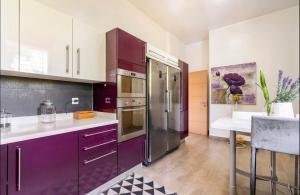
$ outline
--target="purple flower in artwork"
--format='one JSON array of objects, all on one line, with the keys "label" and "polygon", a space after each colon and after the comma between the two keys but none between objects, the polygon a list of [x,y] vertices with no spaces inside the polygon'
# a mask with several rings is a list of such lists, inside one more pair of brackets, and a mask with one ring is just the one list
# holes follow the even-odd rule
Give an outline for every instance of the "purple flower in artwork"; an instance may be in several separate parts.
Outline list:
[{"label": "purple flower in artwork", "polygon": [[215,75],[219,77],[220,76],[220,72],[218,70],[215,74],[217,74]]},{"label": "purple flower in artwork", "polygon": [[229,86],[233,86],[231,85],[237,86],[241,86],[245,84],[245,79],[240,75],[236,73],[228,73],[230,74],[225,74],[223,78],[224,80],[228,85]]},{"label": "purple flower in artwork", "polygon": [[236,94],[242,95],[243,94],[242,90],[239,86],[231,85],[230,88],[230,93],[233,95],[238,95]]}]

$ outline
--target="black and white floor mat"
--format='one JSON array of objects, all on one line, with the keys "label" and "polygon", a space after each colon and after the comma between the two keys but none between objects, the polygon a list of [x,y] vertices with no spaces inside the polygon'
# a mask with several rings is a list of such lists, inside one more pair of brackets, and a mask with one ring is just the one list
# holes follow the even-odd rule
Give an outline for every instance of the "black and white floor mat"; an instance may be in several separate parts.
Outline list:
[{"label": "black and white floor mat", "polygon": [[137,174],[132,174],[132,175],[123,180],[109,189],[101,193],[100,195],[177,195],[177,193],[173,193],[166,190],[164,186],[162,186],[155,182]]}]

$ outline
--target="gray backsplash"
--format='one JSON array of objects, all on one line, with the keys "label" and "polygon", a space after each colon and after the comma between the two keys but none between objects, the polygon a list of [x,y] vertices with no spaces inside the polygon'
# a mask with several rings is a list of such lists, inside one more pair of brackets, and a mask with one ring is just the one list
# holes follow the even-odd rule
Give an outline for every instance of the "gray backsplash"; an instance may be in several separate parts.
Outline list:
[{"label": "gray backsplash", "polygon": [[[0,89],[1,101],[1,109],[5,108],[8,112],[13,113],[13,116],[25,116],[36,115],[38,111],[39,104],[44,100],[49,99],[53,102],[56,107],[56,113],[65,113],[65,106],[68,112],[83,110],[91,110],[93,107],[93,88],[92,84],[59,81],[38,79],[6,76],[1,76],[1,85]],[[79,97],[79,105],[71,105],[71,97]]]}]

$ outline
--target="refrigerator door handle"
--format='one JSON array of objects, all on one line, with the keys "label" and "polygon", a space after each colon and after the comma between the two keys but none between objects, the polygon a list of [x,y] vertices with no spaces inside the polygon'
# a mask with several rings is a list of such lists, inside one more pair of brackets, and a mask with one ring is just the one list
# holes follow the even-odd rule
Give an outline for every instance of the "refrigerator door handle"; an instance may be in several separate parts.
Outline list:
[{"label": "refrigerator door handle", "polygon": [[168,112],[172,112],[172,90],[169,90],[169,99]]},{"label": "refrigerator door handle", "polygon": [[169,94],[168,90],[165,90],[165,112],[169,112]]}]

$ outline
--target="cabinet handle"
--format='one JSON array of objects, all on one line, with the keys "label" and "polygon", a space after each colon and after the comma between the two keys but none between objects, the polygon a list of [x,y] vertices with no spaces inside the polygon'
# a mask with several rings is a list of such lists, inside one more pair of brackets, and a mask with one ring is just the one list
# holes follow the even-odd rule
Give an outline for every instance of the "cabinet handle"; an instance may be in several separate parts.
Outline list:
[{"label": "cabinet handle", "polygon": [[17,191],[20,191],[21,189],[21,148],[18,147],[17,150],[17,181],[16,188],[17,186]]},{"label": "cabinet handle", "polygon": [[117,130],[115,129],[111,129],[109,130],[108,130],[100,132],[88,134],[84,134],[85,139],[87,137],[88,137],[97,135],[110,132],[115,131]]},{"label": "cabinet handle", "polygon": [[112,140],[101,144],[99,144],[89,147],[85,147],[83,148],[84,150],[85,151],[99,147],[105,145],[116,142],[116,140]]},{"label": "cabinet handle", "polygon": [[66,48],[66,73],[69,73],[69,45],[67,45]]},{"label": "cabinet handle", "polygon": [[77,51],[77,75],[81,74],[80,73],[80,48],[78,48]]},{"label": "cabinet handle", "polygon": [[113,150],[112,152],[106,154],[96,158],[89,160],[84,160],[84,164],[86,165],[97,160],[99,160],[103,158],[112,154],[116,153],[117,152]]}]

